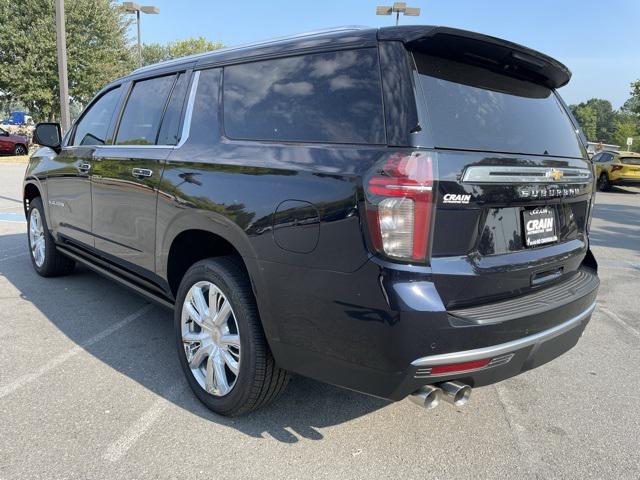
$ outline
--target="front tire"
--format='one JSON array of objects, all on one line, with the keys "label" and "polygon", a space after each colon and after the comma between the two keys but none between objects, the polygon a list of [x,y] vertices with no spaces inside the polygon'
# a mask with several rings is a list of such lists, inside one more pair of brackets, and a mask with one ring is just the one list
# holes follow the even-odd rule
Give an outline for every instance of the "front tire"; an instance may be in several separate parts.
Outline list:
[{"label": "front tire", "polygon": [[201,261],[195,264],[187,271],[179,287],[174,316],[174,326],[180,364],[191,388],[202,403],[214,412],[228,416],[238,416],[259,408],[277,398],[284,390],[289,379],[289,373],[277,367],[266,340],[249,280],[237,257],[219,257]]},{"label": "front tire", "polygon": [[40,196],[30,200],[28,214],[28,240],[30,256],[34,268],[39,275],[45,277],[51,277],[69,274],[72,272],[75,266],[75,262],[59,253],[56,249],[55,242],[48,228],[45,216],[42,202]]},{"label": "front tire", "polygon": [[611,189],[611,185],[607,174],[603,172],[598,179],[597,186],[599,191],[610,191]]}]

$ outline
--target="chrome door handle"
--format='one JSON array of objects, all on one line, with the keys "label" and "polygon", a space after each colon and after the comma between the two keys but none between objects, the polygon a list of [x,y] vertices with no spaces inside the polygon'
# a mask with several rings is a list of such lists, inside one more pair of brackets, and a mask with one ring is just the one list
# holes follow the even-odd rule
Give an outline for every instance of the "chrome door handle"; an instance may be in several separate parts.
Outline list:
[{"label": "chrome door handle", "polygon": [[152,176],[154,172],[150,169],[142,168],[133,168],[132,171],[132,175],[137,178],[147,178]]},{"label": "chrome door handle", "polygon": [[77,170],[81,173],[87,173],[91,169],[91,165],[87,163],[82,163],[77,166]]}]

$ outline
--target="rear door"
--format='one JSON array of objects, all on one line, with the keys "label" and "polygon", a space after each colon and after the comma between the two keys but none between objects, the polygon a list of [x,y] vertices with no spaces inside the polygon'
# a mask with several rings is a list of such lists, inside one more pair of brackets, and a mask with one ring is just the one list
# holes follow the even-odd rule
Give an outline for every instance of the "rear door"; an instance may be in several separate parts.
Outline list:
[{"label": "rear door", "polygon": [[555,91],[541,84],[479,64],[473,56],[452,59],[437,55],[414,52],[421,107],[437,160],[439,181],[432,244],[432,265],[437,287],[449,306],[475,304],[522,293],[574,274],[587,252],[586,223],[593,182],[591,166],[572,123]]},{"label": "rear door", "polygon": [[188,78],[184,71],[137,81],[128,86],[129,91],[113,144],[95,150],[92,172],[92,196],[93,230],[96,248],[114,260],[122,262],[128,269],[142,273],[155,270],[155,240],[157,191],[165,161],[178,141],[178,133]]},{"label": "rear door", "polygon": [[49,227],[60,236],[91,247],[94,245],[92,230],[92,205],[90,176],[93,165],[93,154],[98,147],[109,141],[108,139],[123,89],[119,86],[103,93],[87,108],[75,126],[69,144],[62,147],[61,152],[53,158],[46,182],[49,214],[48,219]]}]

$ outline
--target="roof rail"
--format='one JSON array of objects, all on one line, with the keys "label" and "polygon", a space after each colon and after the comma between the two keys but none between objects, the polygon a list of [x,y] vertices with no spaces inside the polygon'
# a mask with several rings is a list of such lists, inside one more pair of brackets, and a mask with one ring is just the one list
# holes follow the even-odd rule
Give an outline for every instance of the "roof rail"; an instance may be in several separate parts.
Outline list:
[{"label": "roof rail", "polygon": [[324,35],[341,32],[363,30],[371,27],[361,26],[343,26],[333,28],[323,29],[307,32],[260,41],[223,48],[206,52],[164,61],[150,65],[140,67],[132,72],[132,74],[140,73],[153,70],[157,68],[165,67],[190,61],[194,61],[212,54],[239,50],[253,47],[266,46],[284,41],[303,38],[311,36]]}]

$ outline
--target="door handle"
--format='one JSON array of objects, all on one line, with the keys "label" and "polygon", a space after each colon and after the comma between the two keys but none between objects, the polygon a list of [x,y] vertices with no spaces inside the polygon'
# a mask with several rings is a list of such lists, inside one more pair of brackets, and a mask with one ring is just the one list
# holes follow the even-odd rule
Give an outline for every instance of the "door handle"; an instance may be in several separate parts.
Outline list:
[{"label": "door handle", "polygon": [[88,173],[91,168],[91,165],[87,163],[82,163],[77,166],[77,170],[81,173]]},{"label": "door handle", "polygon": [[137,178],[147,178],[152,176],[154,172],[150,169],[142,168],[133,168],[132,171],[132,175]]}]

